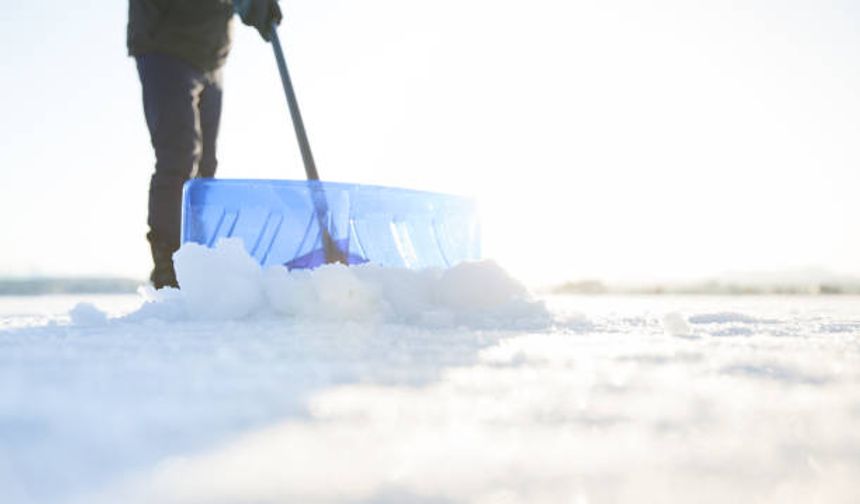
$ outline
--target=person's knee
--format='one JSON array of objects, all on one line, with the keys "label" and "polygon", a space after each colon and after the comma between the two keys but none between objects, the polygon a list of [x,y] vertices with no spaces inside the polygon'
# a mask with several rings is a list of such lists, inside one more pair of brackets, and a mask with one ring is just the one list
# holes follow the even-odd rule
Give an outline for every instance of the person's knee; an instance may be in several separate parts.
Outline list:
[{"label": "person's knee", "polygon": [[196,166],[200,163],[202,150],[199,142],[195,141],[178,142],[174,140],[164,145],[156,145],[156,164],[155,171],[158,176],[188,179],[194,171]]},{"label": "person's knee", "polygon": [[160,172],[156,171],[151,178],[150,189],[150,197],[160,201],[159,206],[168,207],[172,207],[177,205],[176,201],[180,200],[183,186],[189,178],[189,174],[183,174],[167,172]]}]

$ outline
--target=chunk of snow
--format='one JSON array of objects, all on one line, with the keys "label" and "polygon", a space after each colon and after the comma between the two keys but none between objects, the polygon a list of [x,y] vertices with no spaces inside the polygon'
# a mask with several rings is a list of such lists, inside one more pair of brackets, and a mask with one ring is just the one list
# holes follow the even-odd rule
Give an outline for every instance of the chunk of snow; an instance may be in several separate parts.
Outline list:
[{"label": "chunk of snow", "polygon": [[523,285],[513,279],[505,271],[492,261],[462,263],[443,272],[440,277],[436,289],[440,304],[455,310],[468,311],[485,310],[492,309],[522,298],[526,296],[526,290]]},{"label": "chunk of snow", "polygon": [[69,311],[69,315],[72,324],[80,326],[96,326],[105,325],[108,319],[107,314],[99,309],[91,303],[85,302],[81,302],[76,305]]},{"label": "chunk of snow", "polygon": [[376,286],[360,280],[351,268],[340,264],[334,264],[321,267],[313,271],[299,270],[292,272],[282,267],[270,267],[265,272],[264,279],[265,291],[271,307],[279,314],[300,317],[327,318],[357,320],[369,320],[378,317],[381,311],[381,301]]},{"label": "chunk of snow", "polygon": [[182,319],[186,317],[185,301],[182,295],[178,289],[170,288],[164,288],[157,290],[150,285],[139,287],[138,292],[139,296],[144,300],[144,304],[136,311],[125,316],[124,319],[130,321],[153,319],[168,321],[173,321]]},{"label": "chunk of snow", "polygon": [[672,312],[664,315],[662,319],[662,325],[666,333],[671,336],[680,337],[688,337],[692,335],[692,331],[690,326],[685,318],[680,313]]},{"label": "chunk of snow", "polygon": [[205,319],[235,319],[245,317],[260,307],[264,298],[261,267],[245,252],[241,239],[226,239],[219,242],[215,248],[211,249],[195,243],[187,243],[173,256],[178,283],[181,287],[181,293],[190,317]]}]

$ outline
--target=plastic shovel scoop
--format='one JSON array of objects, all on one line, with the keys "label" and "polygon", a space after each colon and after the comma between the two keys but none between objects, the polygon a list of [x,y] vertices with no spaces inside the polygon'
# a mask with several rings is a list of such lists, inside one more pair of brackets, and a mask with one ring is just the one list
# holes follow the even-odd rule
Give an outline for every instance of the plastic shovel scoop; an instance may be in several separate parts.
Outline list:
[{"label": "plastic shovel scoop", "polygon": [[[369,262],[385,266],[415,268],[448,267],[463,261],[480,259],[480,227],[475,206],[471,200],[451,195],[376,186],[287,180],[194,179],[185,184],[181,241],[213,246],[221,238],[236,237],[242,240],[248,253],[263,266],[278,264],[293,268],[311,268],[328,263],[322,232],[326,230],[348,265]],[[323,188],[327,198],[327,211],[321,218],[314,204],[314,191]]]}]

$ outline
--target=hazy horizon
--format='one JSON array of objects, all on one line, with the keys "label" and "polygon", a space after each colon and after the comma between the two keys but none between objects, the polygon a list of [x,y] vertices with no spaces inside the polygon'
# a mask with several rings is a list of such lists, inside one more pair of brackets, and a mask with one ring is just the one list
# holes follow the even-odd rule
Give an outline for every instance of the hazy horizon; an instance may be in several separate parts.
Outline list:
[{"label": "hazy horizon", "polygon": [[[794,270],[778,271],[739,271],[718,273],[692,278],[615,279],[595,277],[562,277],[542,283],[526,282],[525,286],[539,294],[703,294],[726,295],[860,295],[860,276],[829,271],[818,268],[799,268]],[[111,275],[0,275],[0,296],[11,296],[85,294],[125,294],[134,293],[147,282],[145,278]]]}]

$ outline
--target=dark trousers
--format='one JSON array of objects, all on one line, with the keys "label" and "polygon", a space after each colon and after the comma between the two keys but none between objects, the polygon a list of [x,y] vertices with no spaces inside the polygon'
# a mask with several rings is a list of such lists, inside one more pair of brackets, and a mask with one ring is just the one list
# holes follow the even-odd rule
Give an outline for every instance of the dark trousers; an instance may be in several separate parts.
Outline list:
[{"label": "dark trousers", "polygon": [[213,177],[217,168],[216,147],[222,100],[222,71],[201,72],[181,59],[165,54],[151,53],[136,57],[138,71],[142,87],[145,116],[156,158],[155,170],[150,182],[148,224],[150,229],[147,236],[150,242],[174,250],[178,249],[180,242],[182,185],[191,177]]}]

